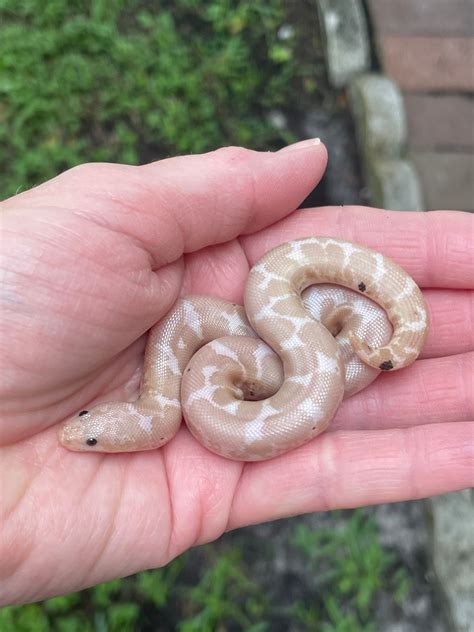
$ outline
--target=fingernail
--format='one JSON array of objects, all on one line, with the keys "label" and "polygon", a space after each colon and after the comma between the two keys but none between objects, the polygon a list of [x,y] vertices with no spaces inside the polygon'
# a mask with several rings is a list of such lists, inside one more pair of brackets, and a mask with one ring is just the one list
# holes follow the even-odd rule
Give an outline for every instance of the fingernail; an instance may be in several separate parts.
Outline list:
[{"label": "fingernail", "polygon": [[321,144],[320,138],[311,138],[313,139],[308,139],[297,142],[280,149],[277,153],[281,153],[295,150],[304,149],[312,146],[316,146]]}]

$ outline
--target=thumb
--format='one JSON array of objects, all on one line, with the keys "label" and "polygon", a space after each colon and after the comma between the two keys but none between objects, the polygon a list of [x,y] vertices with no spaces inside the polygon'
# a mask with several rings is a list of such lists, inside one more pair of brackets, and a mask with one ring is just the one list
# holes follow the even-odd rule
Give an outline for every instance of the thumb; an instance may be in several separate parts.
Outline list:
[{"label": "thumb", "polygon": [[18,204],[25,208],[33,209],[51,204],[76,211],[80,200],[80,212],[91,220],[128,235],[139,242],[152,255],[154,269],[176,260],[185,252],[191,252],[210,245],[223,243],[242,234],[255,232],[275,222],[295,210],[321,179],[327,163],[327,154],[324,146],[315,139],[290,146],[279,152],[258,152],[236,147],[226,147],[206,154],[171,158],[139,167],[114,164],[90,163],[76,167],[32,190],[21,194],[4,202],[7,207]]}]

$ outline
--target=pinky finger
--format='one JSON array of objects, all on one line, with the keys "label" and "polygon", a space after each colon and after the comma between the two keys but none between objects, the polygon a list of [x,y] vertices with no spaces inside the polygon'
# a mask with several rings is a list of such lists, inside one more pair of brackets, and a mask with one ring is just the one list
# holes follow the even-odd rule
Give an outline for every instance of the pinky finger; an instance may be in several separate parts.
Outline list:
[{"label": "pinky finger", "polygon": [[415,426],[411,428],[376,431],[338,431],[325,434],[310,443],[279,458],[246,466],[235,493],[228,525],[229,529],[303,513],[361,506],[421,498],[470,487],[474,484],[474,421]]}]

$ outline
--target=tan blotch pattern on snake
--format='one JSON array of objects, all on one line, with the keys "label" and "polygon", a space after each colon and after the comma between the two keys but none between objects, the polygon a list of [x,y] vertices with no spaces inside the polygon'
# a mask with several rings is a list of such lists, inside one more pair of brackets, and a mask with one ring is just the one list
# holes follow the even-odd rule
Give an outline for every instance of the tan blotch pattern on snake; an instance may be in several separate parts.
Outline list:
[{"label": "tan blotch pattern on snake", "polygon": [[146,349],[140,395],[135,402],[104,403],[83,411],[63,424],[59,434],[62,445],[76,451],[123,452],[148,450],[162,447],[178,432],[183,416],[190,431],[199,442],[213,452],[230,459],[254,461],[272,458],[306,443],[326,429],[342,400],[367,387],[381,372],[402,369],[413,363],[422,349],[428,330],[428,317],[425,302],[419,288],[405,271],[380,253],[350,242],[328,237],[314,237],[292,241],[272,249],[252,267],[247,280],[243,307],[223,300],[205,296],[190,296],[179,300],[165,318],[151,329]]}]

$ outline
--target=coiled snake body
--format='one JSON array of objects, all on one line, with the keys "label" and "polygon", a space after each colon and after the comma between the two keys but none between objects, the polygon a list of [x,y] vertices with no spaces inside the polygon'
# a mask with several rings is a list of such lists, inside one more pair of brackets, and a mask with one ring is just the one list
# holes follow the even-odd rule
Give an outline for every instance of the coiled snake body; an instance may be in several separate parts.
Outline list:
[{"label": "coiled snake body", "polygon": [[60,431],[60,442],[71,450],[92,450],[104,452],[125,452],[154,449],[165,445],[178,432],[183,414],[190,432],[209,450],[231,459],[254,461],[272,458],[307,442],[326,429],[342,400],[366,387],[383,371],[396,370],[409,366],[419,355],[428,331],[427,309],[419,288],[406,272],[381,254],[353,243],[329,237],[314,237],[292,241],[271,250],[251,268],[247,281],[243,307],[219,299],[203,296],[192,296],[180,299],[166,317],[151,329],[145,354],[143,378],[139,398],[134,402],[100,404],[66,421]]}]

